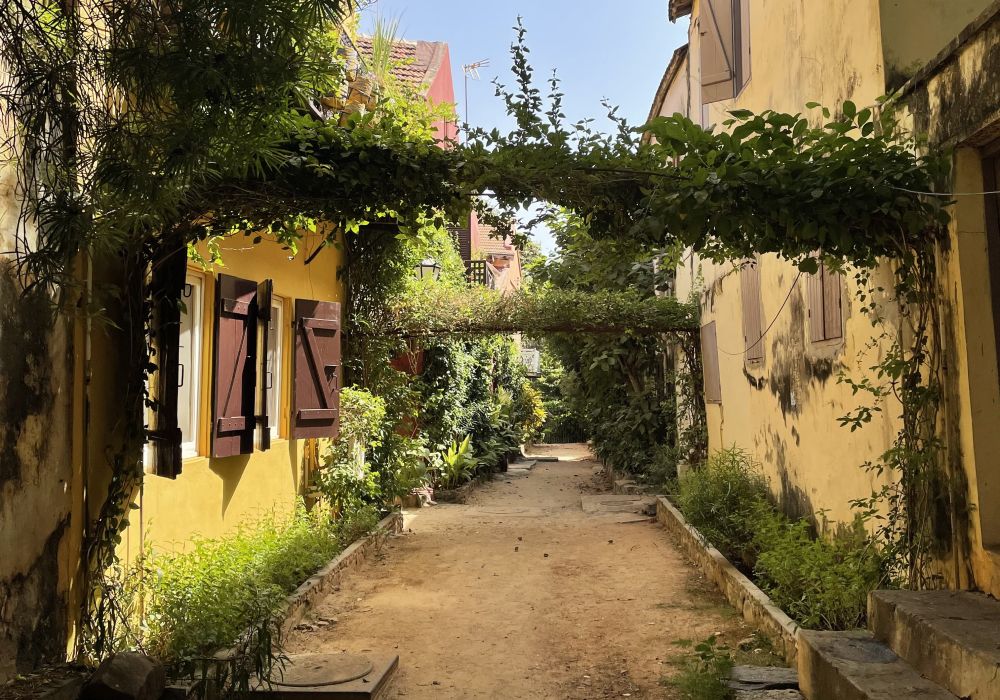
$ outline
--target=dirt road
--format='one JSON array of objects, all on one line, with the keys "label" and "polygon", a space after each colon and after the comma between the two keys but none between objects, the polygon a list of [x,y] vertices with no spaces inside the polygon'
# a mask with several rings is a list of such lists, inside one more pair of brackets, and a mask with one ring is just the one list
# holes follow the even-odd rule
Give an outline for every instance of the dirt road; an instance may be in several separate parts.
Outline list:
[{"label": "dirt road", "polygon": [[384,698],[428,698],[670,698],[673,692],[660,682],[673,671],[671,663],[686,653],[674,643],[683,639],[699,641],[717,632],[732,645],[751,634],[719,595],[680,555],[659,525],[620,514],[584,514],[580,496],[603,491],[594,473],[597,466],[579,446],[546,447],[547,452],[578,461],[539,462],[528,476],[497,480],[474,492],[466,505],[440,505],[408,512],[404,531],[317,607],[314,617],[335,620],[322,627],[298,632],[289,640],[289,652],[398,653],[400,669]]}]

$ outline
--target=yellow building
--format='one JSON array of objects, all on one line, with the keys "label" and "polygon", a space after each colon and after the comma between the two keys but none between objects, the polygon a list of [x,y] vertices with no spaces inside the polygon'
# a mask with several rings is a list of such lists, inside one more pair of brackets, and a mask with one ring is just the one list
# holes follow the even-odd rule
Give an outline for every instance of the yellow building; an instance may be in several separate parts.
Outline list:
[{"label": "yellow building", "polygon": [[[970,512],[953,514],[963,526],[941,571],[948,586],[976,588],[1000,597],[1000,467],[996,461],[1000,404],[994,310],[1000,310],[1000,243],[995,196],[980,193],[998,188],[995,161],[1000,95],[995,78],[1000,72],[994,56],[1000,52],[1000,7],[985,0],[841,0],[837,2],[770,2],[766,0],[669,0],[670,19],[689,18],[688,46],[675,53],[652,106],[651,117],[679,112],[708,127],[722,123],[730,109],[800,113],[813,100],[835,109],[848,99],[860,106],[874,105],[878,97],[898,90],[912,125],[929,136],[932,148],[955,149],[953,190],[980,194],[960,197],[952,209],[951,245],[942,246],[939,270],[946,326],[943,330],[948,383],[942,414],[950,464],[959,464],[968,481]],[[794,266],[769,254],[742,265],[714,265],[689,253],[677,270],[677,296],[700,295],[710,451],[736,445],[749,451],[762,464],[776,498],[788,512],[813,518],[821,529],[833,530],[855,518],[850,500],[867,496],[880,484],[861,465],[877,458],[895,439],[899,409],[890,403],[864,428],[851,433],[836,420],[865,402],[837,377],[862,378],[884,349],[857,301],[852,275],[801,275]],[[891,331],[898,320],[894,302],[882,305]]]},{"label": "yellow building", "polygon": [[[315,451],[307,447],[306,438],[330,437],[336,433],[340,371],[339,326],[343,287],[337,276],[343,258],[339,249],[328,246],[307,264],[303,264],[321,237],[314,235],[303,252],[293,258],[274,241],[247,246],[242,238],[222,247],[223,266],[211,272],[187,262],[180,322],[176,408],[181,452],[180,473],[159,476],[155,461],[156,440],[147,445],[146,477],[122,557],[133,558],[144,544],[162,548],[182,544],[193,535],[216,537],[269,510],[290,511],[297,496],[302,496]],[[96,367],[92,385],[101,385],[100,372],[114,372],[113,367]],[[326,391],[313,391],[319,381]]]}]

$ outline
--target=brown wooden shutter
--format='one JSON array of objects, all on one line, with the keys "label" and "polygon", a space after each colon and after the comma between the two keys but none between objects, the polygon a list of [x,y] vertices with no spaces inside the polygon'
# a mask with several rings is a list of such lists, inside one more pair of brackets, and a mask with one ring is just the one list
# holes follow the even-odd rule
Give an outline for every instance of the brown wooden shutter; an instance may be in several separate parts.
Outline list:
[{"label": "brown wooden shutter", "polygon": [[[270,429],[271,421],[276,418],[268,415],[268,396],[269,390],[267,372],[267,356],[272,315],[272,308],[273,285],[272,280],[268,279],[258,284],[256,297],[257,301],[258,355],[260,384],[259,393],[259,411],[256,422],[260,425],[259,448],[263,451],[270,449],[271,433]],[[280,328],[274,331],[280,333]]]},{"label": "brown wooden shutter", "polygon": [[187,246],[177,245],[174,250],[153,264],[151,278],[151,292],[154,308],[152,320],[153,360],[156,367],[152,390],[153,395],[152,424],[149,434],[153,462],[149,470],[155,475],[174,478],[180,474],[182,462],[182,436],[178,421],[179,348],[181,311],[180,302],[186,276],[187,262]]},{"label": "brown wooden shutter", "polygon": [[822,272],[824,268],[821,267],[817,273],[807,275],[807,305],[809,317],[810,340],[816,342],[824,340],[825,330],[823,295],[823,277]]},{"label": "brown wooden shutter", "polygon": [[701,327],[701,343],[705,401],[709,403],[722,403],[721,385],[716,328],[716,323],[713,321]]},{"label": "brown wooden shutter", "polygon": [[741,283],[742,313],[744,336],[745,359],[749,362],[755,362],[763,360],[764,354],[764,343],[761,338],[763,329],[762,318],[762,303],[761,296],[759,259],[745,262],[741,270]]},{"label": "brown wooden shutter", "polygon": [[821,270],[823,281],[823,310],[824,326],[823,337],[827,340],[842,337],[842,303],[841,284],[842,274],[824,268]]},{"label": "brown wooden shutter", "polygon": [[294,379],[292,409],[292,437],[299,438],[335,437],[339,434],[339,407],[341,350],[340,303],[305,300],[296,300],[295,307]]},{"label": "brown wooden shutter", "polygon": [[733,0],[704,0],[700,11],[699,24],[701,43],[702,102],[706,104],[734,97],[736,93],[735,78],[735,56]]},{"label": "brown wooden shutter", "polygon": [[735,35],[737,46],[734,54],[736,58],[736,91],[737,95],[749,81],[751,76],[750,37],[750,15],[749,10],[750,0],[739,0],[736,6],[738,17],[734,25],[737,29]]},{"label": "brown wooden shutter", "polygon": [[257,350],[257,283],[227,275],[220,275],[217,287],[215,315],[215,341],[214,364],[212,453],[215,458],[252,453],[256,421],[255,394],[257,367],[253,357]]}]

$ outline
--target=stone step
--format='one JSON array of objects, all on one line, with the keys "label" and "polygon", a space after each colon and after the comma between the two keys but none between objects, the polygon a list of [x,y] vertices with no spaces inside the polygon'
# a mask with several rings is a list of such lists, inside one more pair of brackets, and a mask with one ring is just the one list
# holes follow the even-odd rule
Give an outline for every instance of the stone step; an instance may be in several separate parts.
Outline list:
[{"label": "stone step", "polygon": [[940,686],[923,677],[885,645],[876,641],[868,631],[832,632],[800,630],[798,640],[798,658],[800,690],[807,700],[899,700],[903,698],[925,700],[957,700],[955,696]]},{"label": "stone step", "polygon": [[982,594],[959,591],[876,591],[871,594],[869,602],[869,624],[876,639],[886,644],[922,674],[960,697],[972,700],[993,700],[1000,697],[1000,603]]}]

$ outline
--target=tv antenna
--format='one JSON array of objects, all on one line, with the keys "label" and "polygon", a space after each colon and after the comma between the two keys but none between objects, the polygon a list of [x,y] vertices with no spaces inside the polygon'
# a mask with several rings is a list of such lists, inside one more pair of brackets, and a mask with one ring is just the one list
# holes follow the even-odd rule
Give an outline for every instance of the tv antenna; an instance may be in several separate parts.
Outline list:
[{"label": "tv antenna", "polygon": [[470,77],[476,81],[480,80],[479,68],[489,67],[490,59],[483,59],[469,64],[462,65],[462,71],[464,75],[464,90],[465,112],[465,123],[469,124],[468,82]]}]

